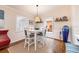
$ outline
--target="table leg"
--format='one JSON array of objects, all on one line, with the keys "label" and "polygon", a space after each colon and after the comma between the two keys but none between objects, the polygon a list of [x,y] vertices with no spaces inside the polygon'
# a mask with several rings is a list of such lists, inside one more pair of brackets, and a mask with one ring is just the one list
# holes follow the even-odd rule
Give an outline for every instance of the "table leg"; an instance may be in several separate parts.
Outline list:
[{"label": "table leg", "polygon": [[35,52],[36,50],[36,32],[35,34]]}]

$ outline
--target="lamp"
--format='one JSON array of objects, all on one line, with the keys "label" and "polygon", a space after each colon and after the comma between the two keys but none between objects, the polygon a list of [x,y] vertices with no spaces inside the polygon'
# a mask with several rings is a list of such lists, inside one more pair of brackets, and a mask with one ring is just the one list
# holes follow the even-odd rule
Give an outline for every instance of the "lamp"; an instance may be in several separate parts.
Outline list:
[{"label": "lamp", "polygon": [[36,5],[37,9],[37,16],[35,17],[35,21],[36,23],[40,23],[41,21],[40,17],[38,15],[38,5]]}]

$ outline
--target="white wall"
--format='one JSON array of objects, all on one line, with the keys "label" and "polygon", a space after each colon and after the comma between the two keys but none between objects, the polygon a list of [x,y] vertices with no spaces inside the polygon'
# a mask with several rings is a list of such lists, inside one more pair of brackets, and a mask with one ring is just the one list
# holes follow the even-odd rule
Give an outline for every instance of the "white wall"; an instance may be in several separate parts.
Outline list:
[{"label": "white wall", "polygon": [[5,20],[4,18],[5,24],[5,29],[8,29],[9,30],[8,35],[10,37],[11,41],[11,43],[22,39],[24,38],[23,32],[16,32],[16,23],[17,15],[25,16],[26,17],[31,16],[28,14],[27,16],[27,13],[22,12],[16,9],[12,8],[8,6],[0,6],[0,9],[3,10],[4,10],[5,14],[5,18],[4,16]]},{"label": "white wall", "polygon": [[73,42],[75,45],[79,45],[79,41],[76,39],[79,39],[79,6],[78,5],[76,6],[72,6],[72,27],[73,25],[72,29],[73,33],[72,32],[73,38]]},{"label": "white wall", "polygon": [[[69,39],[67,40],[71,41],[72,38],[70,37],[72,36],[71,33],[72,24],[71,21],[71,14],[72,10],[71,12],[71,6],[67,5],[61,5],[63,6],[59,5],[58,7],[53,9],[54,10],[49,11],[42,15],[41,16],[41,17],[43,20],[44,21],[50,17],[53,17],[53,28],[54,36],[52,37],[59,39],[59,33],[62,28],[64,25],[68,25],[70,28]],[[55,18],[58,17],[62,17],[63,16],[68,16],[69,20],[66,22],[67,21],[61,22],[55,22]]]}]

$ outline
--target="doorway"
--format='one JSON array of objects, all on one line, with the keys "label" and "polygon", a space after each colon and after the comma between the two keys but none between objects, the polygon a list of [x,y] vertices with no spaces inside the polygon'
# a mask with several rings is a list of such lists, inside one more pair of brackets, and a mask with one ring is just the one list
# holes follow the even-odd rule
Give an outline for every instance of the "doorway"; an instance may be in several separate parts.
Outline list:
[{"label": "doorway", "polygon": [[54,26],[53,19],[52,17],[47,19],[46,20],[46,37],[48,37],[53,38],[53,34],[54,34],[53,30]]}]

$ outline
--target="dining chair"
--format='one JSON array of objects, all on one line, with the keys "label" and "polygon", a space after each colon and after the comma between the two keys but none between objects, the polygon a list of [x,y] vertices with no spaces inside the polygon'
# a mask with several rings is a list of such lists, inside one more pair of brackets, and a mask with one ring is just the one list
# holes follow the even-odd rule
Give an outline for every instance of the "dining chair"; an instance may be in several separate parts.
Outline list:
[{"label": "dining chair", "polygon": [[37,36],[37,42],[40,42],[44,47],[45,43],[46,39],[45,40],[46,33],[46,29],[44,28],[43,27],[42,32],[37,33],[38,38]]},{"label": "dining chair", "polygon": [[26,45],[28,46],[28,50],[29,52],[29,47],[34,44],[34,33],[27,30],[24,30],[25,36],[25,40],[24,47],[25,49]]}]

